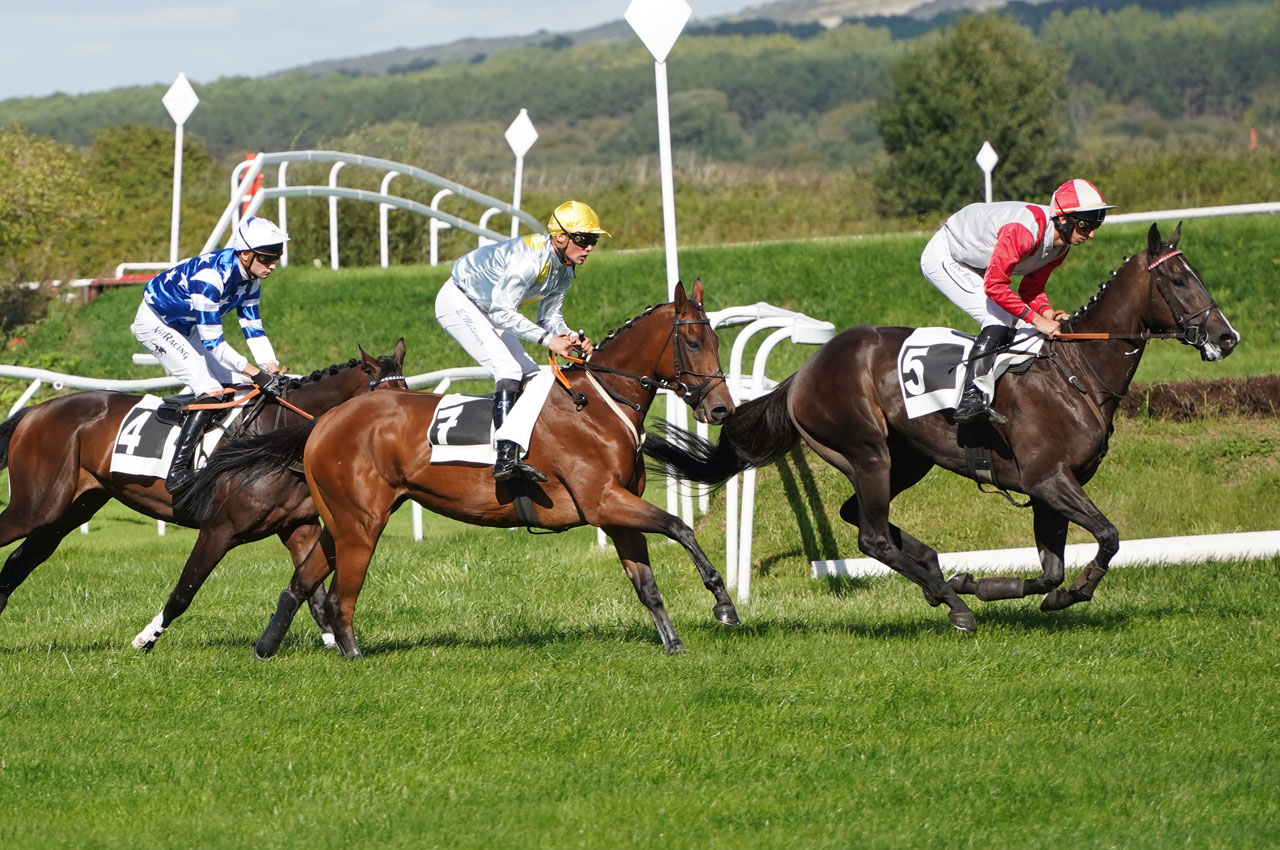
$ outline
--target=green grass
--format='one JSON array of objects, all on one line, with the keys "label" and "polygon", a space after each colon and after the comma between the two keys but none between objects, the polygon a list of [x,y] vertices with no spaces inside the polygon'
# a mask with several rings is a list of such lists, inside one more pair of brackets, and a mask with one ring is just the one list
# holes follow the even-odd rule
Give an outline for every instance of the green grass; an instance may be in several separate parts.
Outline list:
[{"label": "green grass", "polygon": [[265,541],[233,552],[188,613],[146,657],[126,647],[166,594],[192,537],[188,530],[151,538],[133,521],[109,517],[68,544],[18,591],[0,621],[0,845],[16,847],[663,847],[1261,847],[1280,839],[1275,701],[1280,561],[1113,571],[1092,603],[1049,616],[1029,602],[976,604],[982,629],[975,638],[959,635],[901,578],[814,583],[793,570],[758,581],[739,630],[721,628],[709,617],[711,601],[680,547],[654,542],[656,574],[689,654],[667,658],[615,559],[584,530],[549,540],[500,530],[459,528],[418,545],[408,541],[400,515],[376,557],[356,619],[366,658],[350,663],[317,646],[314,627],[302,613],[275,660],[255,663],[250,650],[286,577],[283,548]]}]

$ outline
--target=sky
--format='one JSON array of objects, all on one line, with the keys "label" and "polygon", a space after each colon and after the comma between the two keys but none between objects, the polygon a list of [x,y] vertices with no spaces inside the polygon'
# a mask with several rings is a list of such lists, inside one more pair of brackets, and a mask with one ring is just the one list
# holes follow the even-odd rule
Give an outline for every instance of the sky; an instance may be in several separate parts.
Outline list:
[{"label": "sky", "polygon": [[[465,38],[528,35],[541,31],[570,33],[622,18],[630,0],[482,0],[478,2],[431,0],[206,0],[3,0],[0,4],[0,31],[8,34],[0,54],[0,99],[48,95],[57,92],[77,94],[123,87],[172,83],[181,71],[195,87],[229,75],[259,76],[319,61],[353,57],[397,49],[441,45]],[[760,5],[764,0],[685,0],[693,10],[692,22]]]}]

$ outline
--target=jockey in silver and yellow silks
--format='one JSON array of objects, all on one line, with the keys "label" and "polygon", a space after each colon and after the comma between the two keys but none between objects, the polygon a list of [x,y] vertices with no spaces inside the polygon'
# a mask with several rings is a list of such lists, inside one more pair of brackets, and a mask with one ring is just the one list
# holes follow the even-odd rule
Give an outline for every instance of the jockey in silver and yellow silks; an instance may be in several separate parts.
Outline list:
[{"label": "jockey in silver and yellow silks", "polygon": [[[538,372],[538,366],[523,349],[520,340],[536,343],[563,357],[575,346],[588,356],[592,350],[591,340],[570,330],[562,315],[563,301],[575,277],[576,268],[586,261],[604,230],[595,212],[586,203],[570,200],[556,208],[547,224],[548,233],[519,237],[478,248],[458,259],[436,299],[436,315],[443,328],[496,380],[493,413],[495,431],[501,425],[519,395],[525,378]],[[521,447],[506,440],[498,442],[494,478],[502,482],[517,476],[536,481],[546,481],[545,475],[521,459]],[[536,322],[519,313],[521,307],[537,303]]]}]

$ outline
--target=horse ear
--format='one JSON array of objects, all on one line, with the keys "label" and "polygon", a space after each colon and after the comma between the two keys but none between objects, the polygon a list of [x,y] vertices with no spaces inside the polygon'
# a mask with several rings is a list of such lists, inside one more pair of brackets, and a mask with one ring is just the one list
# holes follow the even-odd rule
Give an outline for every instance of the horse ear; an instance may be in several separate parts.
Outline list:
[{"label": "horse ear", "polygon": [[674,290],[674,294],[672,302],[677,308],[681,307],[686,299],[686,295],[682,281],[677,281]]},{"label": "horse ear", "polygon": [[704,288],[701,279],[697,278],[693,284],[692,295],[692,300],[700,305],[704,303],[703,299],[704,293]]},{"label": "horse ear", "polygon": [[396,361],[399,365],[403,366],[406,351],[405,346],[405,340],[403,336],[397,341],[393,351],[393,355]]},{"label": "horse ear", "polygon": [[1180,239],[1180,233],[1182,221],[1179,222],[1175,230],[1170,239],[1169,244],[1171,248],[1176,246]]},{"label": "horse ear", "polygon": [[1153,223],[1148,234],[1148,253],[1151,258],[1155,257],[1160,253],[1161,241],[1161,237],[1159,232],[1157,223]]},{"label": "horse ear", "polygon": [[376,374],[380,371],[381,367],[377,360],[366,352],[363,347],[358,345],[358,348],[364,368],[369,374]]}]

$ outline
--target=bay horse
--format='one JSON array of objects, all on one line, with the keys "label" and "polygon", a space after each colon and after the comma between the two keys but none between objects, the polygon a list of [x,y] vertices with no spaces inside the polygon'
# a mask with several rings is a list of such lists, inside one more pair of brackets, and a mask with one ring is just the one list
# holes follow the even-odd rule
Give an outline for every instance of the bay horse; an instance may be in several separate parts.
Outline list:
[{"label": "bay horse", "polygon": [[[111,455],[122,420],[141,398],[115,391],[82,391],[58,397],[19,411],[0,425],[0,470],[8,466],[11,498],[0,516],[0,547],[22,539],[0,570],[0,613],[15,589],[55,551],[61,540],[113,498],[145,516],[190,527],[198,525],[179,506],[177,513],[163,478],[112,473]],[[199,533],[178,582],[160,614],[132,642],[136,650],[149,651],[161,633],[186,610],[206,578],[231,548],[276,534],[299,565],[317,542],[320,530],[316,512],[301,475],[280,475],[236,483],[236,487],[218,490],[199,528]],[[315,416],[376,388],[408,388],[403,376],[404,342],[401,338],[390,356],[375,358],[359,349],[360,357],[292,381],[283,396],[296,408]],[[301,415],[275,403],[246,411],[242,427],[245,434],[262,433],[304,421]],[[323,632],[327,627],[320,608],[312,607]]]},{"label": "bay horse", "polygon": [[[692,408],[698,421],[720,423],[734,408],[720,367],[717,338],[702,307],[703,287],[699,280],[687,298],[683,285],[676,285],[673,302],[651,308],[602,341],[585,363],[564,370],[569,392],[553,386],[532,436],[527,460],[550,477],[547,482],[494,482],[489,465],[434,464],[426,435],[442,396],[429,393],[385,393],[356,399],[312,423],[228,446],[232,451],[218,460],[226,479],[243,479],[302,459],[310,492],[324,522],[322,549],[299,566],[254,651],[260,659],[274,655],[302,600],[312,595],[331,571],[334,575],[326,601],[340,651],[349,658],[361,655],[352,627],[355,605],[378,540],[392,512],[408,498],[441,515],[472,524],[499,527],[526,525],[517,514],[512,485],[527,487],[538,526],[557,531],[588,524],[606,531],[639,598],[650,613],[665,651],[672,653],[684,650],[666,611],[651,570],[645,533],[660,532],[684,546],[716,602],[712,613],[721,624],[736,625],[739,618],[720,578],[687,524],[643,499],[645,468],[640,448],[644,418],[659,388],[670,388]],[[198,479],[193,488],[209,489]]]},{"label": "bay horse", "polygon": [[[839,510],[841,518],[859,528],[858,548],[919,585],[929,605],[948,604],[950,623],[959,630],[976,631],[976,618],[958,594],[972,594],[985,601],[1045,594],[1040,608],[1049,612],[1091,599],[1119,547],[1119,532],[1083,490],[1105,455],[1116,409],[1126,394],[1148,339],[1168,335],[1197,348],[1206,362],[1228,357],[1241,339],[1208,292],[1200,275],[1177,247],[1181,224],[1164,244],[1155,224],[1149,229],[1147,249],[1125,262],[1086,304],[1061,324],[1063,332],[1098,335],[1102,340],[1049,342],[1024,374],[1007,374],[999,382],[993,405],[1007,417],[1009,425],[956,424],[950,409],[908,419],[897,375],[897,355],[912,328],[859,326],[844,330],[768,394],[741,405],[723,425],[717,444],[677,432],[646,438],[645,452],[681,479],[718,484],[742,470],[776,461],[800,439],[847,477],[855,492]],[[996,486],[1029,496],[1042,575],[1031,579],[958,575],[944,581],[935,550],[888,521],[891,499],[915,484],[935,465],[977,480],[966,459],[966,446],[987,444]],[[1098,553],[1069,588],[1062,589],[1067,524],[1074,522],[1097,539]]]}]

